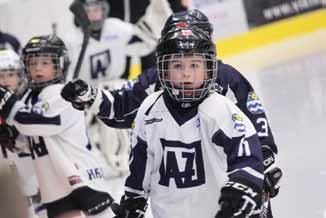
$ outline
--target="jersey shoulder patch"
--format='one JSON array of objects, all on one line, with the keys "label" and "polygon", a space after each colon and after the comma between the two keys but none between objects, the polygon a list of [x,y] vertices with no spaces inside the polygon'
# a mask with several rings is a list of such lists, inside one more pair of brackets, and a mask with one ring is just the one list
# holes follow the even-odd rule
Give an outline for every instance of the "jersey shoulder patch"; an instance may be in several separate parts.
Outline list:
[{"label": "jersey shoulder patch", "polygon": [[248,111],[252,113],[253,114],[259,114],[264,113],[264,109],[262,104],[258,96],[255,92],[249,92],[248,94],[246,106],[247,106]]},{"label": "jersey shoulder patch", "polygon": [[245,132],[246,130],[246,125],[245,127],[243,116],[237,113],[233,113],[232,116],[232,120],[234,129],[235,129],[240,132]]}]

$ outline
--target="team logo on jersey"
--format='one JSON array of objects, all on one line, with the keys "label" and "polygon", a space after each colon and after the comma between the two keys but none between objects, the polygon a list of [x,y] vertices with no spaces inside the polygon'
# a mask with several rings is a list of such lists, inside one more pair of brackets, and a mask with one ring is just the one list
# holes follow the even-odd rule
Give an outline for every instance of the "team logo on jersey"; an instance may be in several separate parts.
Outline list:
[{"label": "team logo on jersey", "polygon": [[238,131],[241,132],[245,132],[246,128],[245,123],[244,125],[243,117],[239,114],[232,114],[232,119],[234,128]]},{"label": "team logo on jersey", "polygon": [[34,106],[32,109],[33,113],[40,114],[38,115],[43,115],[49,108],[49,103],[47,102],[43,102],[41,106]]},{"label": "team logo on jersey", "polygon": [[260,100],[255,92],[250,92],[249,94],[248,92],[247,103],[248,104],[246,104],[249,111],[254,114],[259,114],[264,112],[264,109]]},{"label": "team logo on jersey", "polygon": [[47,111],[49,108],[49,103],[48,102],[44,102],[41,106],[41,108],[45,111]]},{"label": "team logo on jersey", "polygon": [[145,120],[145,125],[149,125],[155,123],[156,122],[160,122],[164,119],[160,118],[151,118],[153,119]]},{"label": "team logo on jersey", "polygon": [[91,78],[94,79],[98,79],[102,77],[106,77],[107,72],[106,72],[109,68],[111,64],[111,55],[109,50],[105,50],[105,51],[94,54],[90,56]]},{"label": "team logo on jersey", "polygon": [[163,149],[163,153],[160,167],[159,171],[160,175],[159,184],[168,187],[174,184],[178,188],[186,188],[199,186],[205,183],[205,172],[202,151],[201,145],[201,141],[195,141],[191,143],[186,143],[179,141],[167,140],[161,138],[160,141],[162,145]]}]

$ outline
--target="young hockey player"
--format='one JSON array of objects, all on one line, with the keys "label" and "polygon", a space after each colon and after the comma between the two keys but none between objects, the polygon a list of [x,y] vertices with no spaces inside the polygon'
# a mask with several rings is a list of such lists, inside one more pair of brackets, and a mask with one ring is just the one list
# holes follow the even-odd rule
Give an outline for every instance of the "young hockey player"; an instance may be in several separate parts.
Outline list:
[{"label": "young hockey player", "polygon": [[[19,134],[15,128],[10,126],[0,116],[0,143],[1,147],[0,158],[5,160],[4,163],[7,163],[13,169],[13,173],[17,176],[16,180],[19,184],[24,194],[27,198],[28,202],[32,202],[32,200],[38,193],[38,186],[36,176],[32,164],[30,152],[22,151],[18,149],[21,147],[26,147],[27,143],[27,138]],[[23,69],[21,65],[20,58],[13,50],[0,50],[0,86],[4,87],[14,92],[18,96],[22,96],[26,88],[26,81],[23,75]],[[29,204],[29,217],[35,217],[34,210],[35,205]]]},{"label": "young hockey player", "polygon": [[42,203],[46,206],[48,218],[73,218],[92,217],[97,218],[111,216],[108,208],[113,201],[111,196],[106,191],[102,170],[99,165],[87,136],[84,113],[76,110],[69,104],[61,98],[60,93],[68,61],[67,50],[61,39],[55,36],[36,36],[29,40],[23,51],[23,61],[30,88],[20,101],[13,94],[4,88],[0,88],[0,115],[5,118],[8,124],[16,127],[19,133],[28,136],[34,166],[40,188]]},{"label": "young hockey player", "polygon": [[[123,21],[117,18],[106,18],[109,8],[107,1],[103,0],[81,0],[89,19],[91,23],[91,37],[85,55],[85,59],[81,67],[79,78],[83,79],[89,82],[89,83],[98,85],[99,82],[123,78],[126,79],[128,78],[129,67],[127,63],[127,56],[137,56],[145,55],[155,50],[156,40],[147,35],[134,25]],[[71,80],[74,68],[76,64],[81,47],[83,37],[83,33],[80,28],[77,28],[68,33],[64,39],[71,57],[71,67],[67,76],[67,81]]]},{"label": "young hockey player", "polygon": [[216,46],[205,33],[196,27],[173,29],[161,38],[157,48],[157,59],[160,81],[164,89],[148,96],[141,105],[136,116],[132,137],[132,145],[130,163],[130,173],[125,182],[125,194],[122,198],[120,204],[121,208],[117,212],[117,218],[125,218],[143,217],[149,200],[154,218],[175,218],[186,217],[190,218],[205,217],[209,218],[244,217],[259,217],[262,195],[262,189],[264,177],[262,155],[258,137],[253,125],[241,110],[225,97],[216,93],[213,89],[217,75]]},{"label": "young hockey player", "polygon": [[15,92],[19,95],[22,95],[23,93],[26,89],[26,79],[24,78],[23,71],[20,61],[20,57],[12,50],[0,50],[0,85]]},{"label": "young hockey player", "polygon": [[[83,108],[87,105],[91,106],[90,110],[93,110],[101,120],[109,126],[123,128],[130,128],[134,119],[139,106],[146,97],[155,90],[159,89],[157,69],[152,69],[142,73],[136,80],[128,83],[123,89],[114,91],[98,90],[98,95],[87,95],[95,92],[94,88],[79,80],[67,84],[63,90],[62,95],[75,106]],[[244,76],[231,66],[224,63],[218,59],[217,77],[215,86],[215,90],[219,93],[226,96],[234,96],[236,105],[247,115],[254,125],[259,137],[260,142],[262,146],[264,160],[270,160],[263,163],[266,163],[264,172],[265,176],[264,189],[266,193],[270,193],[270,197],[275,197],[278,193],[279,187],[278,183],[281,177],[281,170],[275,163],[275,159],[274,155],[278,152],[268,120],[265,113],[265,109],[252,86]],[[206,16],[198,10],[191,10],[186,12],[176,13],[170,16],[165,25],[162,31],[162,36],[171,30],[171,29],[181,25],[196,26],[200,28],[210,36],[213,31],[212,26]],[[268,217],[273,218],[270,208],[268,211]]]}]

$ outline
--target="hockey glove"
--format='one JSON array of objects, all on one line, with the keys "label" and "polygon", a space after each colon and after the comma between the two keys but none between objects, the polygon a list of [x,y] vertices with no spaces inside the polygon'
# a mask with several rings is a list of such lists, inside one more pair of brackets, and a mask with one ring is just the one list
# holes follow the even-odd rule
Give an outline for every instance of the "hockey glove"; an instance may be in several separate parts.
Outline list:
[{"label": "hockey glove", "polygon": [[18,149],[15,146],[15,141],[19,133],[18,132],[15,128],[5,124],[1,125],[0,126],[0,145],[4,146],[9,150],[13,152]]},{"label": "hockey glove", "polygon": [[215,218],[236,218],[259,217],[260,210],[261,206],[262,196],[262,190],[255,184],[243,178],[231,178],[224,186],[221,190],[221,196],[219,200],[220,208]]},{"label": "hockey glove", "polygon": [[121,199],[120,204],[121,205],[115,204],[114,203],[111,207],[112,211],[117,215],[113,218],[144,218],[145,213],[148,205],[147,200],[143,197],[137,197],[129,198],[124,195]]},{"label": "hockey glove", "polygon": [[113,202],[113,199],[111,195],[105,192],[97,191],[91,188],[87,187],[81,187],[77,189],[76,189],[72,192],[72,196],[76,202],[77,202],[81,209],[91,215],[95,215],[100,213],[110,207]]},{"label": "hockey glove", "polygon": [[61,94],[62,98],[71,103],[74,108],[78,110],[83,110],[86,108],[90,107],[93,103],[97,95],[98,90],[95,88],[89,85],[84,81],[79,79],[78,79],[71,82],[68,82],[63,88],[61,92]]},{"label": "hockey glove", "polygon": [[0,87],[0,116],[5,119],[8,117],[13,107],[17,100],[17,98],[15,94],[7,89],[2,87]]},{"label": "hockey glove", "polygon": [[262,150],[264,162],[264,187],[264,191],[269,193],[269,196],[272,198],[276,196],[278,194],[279,190],[279,186],[278,184],[282,176],[282,171],[275,163],[275,158],[274,154],[271,149],[267,146],[262,146]]}]

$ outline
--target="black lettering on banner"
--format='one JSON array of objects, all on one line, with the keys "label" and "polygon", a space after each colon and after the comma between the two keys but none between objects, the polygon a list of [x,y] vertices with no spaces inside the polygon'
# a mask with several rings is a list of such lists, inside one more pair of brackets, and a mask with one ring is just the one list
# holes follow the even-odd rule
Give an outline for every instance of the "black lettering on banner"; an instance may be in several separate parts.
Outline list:
[{"label": "black lettering on banner", "polygon": [[109,50],[105,50],[107,51],[100,52],[90,56],[90,64],[91,78],[94,79],[98,79],[100,75],[101,76],[104,77],[106,76],[106,72],[109,67],[111,63],[111,59],[110,52]]},{"label": "black lettering on banner", "polygon": [[294,16],[296,15],[323,8],[323,0],[262,0],[243,0],[244,8],[245,8],[248,25],[250,28],[270,23],[279,20]]},{"label": "black lettering on banner", "polygon": [[201,147],[201,143],[202,142],[198,141],[188,144],[178,141],[172,141],[161,139],[161,141],[163,148],[163,155],[159,171],[160,173],[160,177],[159,184],[167,187],[170,185],[170,181],[173,180],[178,188],[184,188],[193,187],[201,185],[205,183],[205,175],[204,166]]}]

